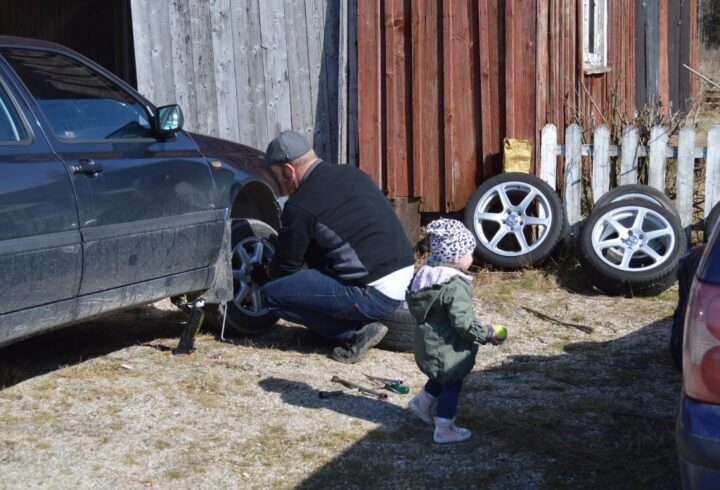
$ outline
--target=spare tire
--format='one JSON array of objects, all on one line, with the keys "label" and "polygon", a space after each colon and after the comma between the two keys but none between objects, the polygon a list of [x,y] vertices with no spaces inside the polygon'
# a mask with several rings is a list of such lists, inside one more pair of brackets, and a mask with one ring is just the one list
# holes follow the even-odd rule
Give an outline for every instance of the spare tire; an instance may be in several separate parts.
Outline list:
[{"label": "spare tire", "polygon": [[595,204],[593,209],[601,207],[609,203],[622,200],[637,199],[645,200],[659,205],[669,210],[677,216],[678,214],[676,207],[670,198],[662,192],[650,186],[642,184],[626,184],[615,188],[602,195]]},{"label": "spare tire", "polygon": [[548,258],[560,241],[564,233],[566,225],[564,209],[557,193],[546,183],[538,177],[522,173],[506,173],[491,178],[478,187],[471,197],[465,210],[464,223],[473,233],[477,241],[476,256],[485,262],[506,269],[516,269],[521,267],[538,265]]},{"label": "spare tire", "polygon": [[407,302],[403,301],[399,307],[392,313],[381,320],[382,323],[388,327],[388,331],[384,338],[378,345],[378,347],[388,350],[400,352],[409,352],[413,351],[413,342],[415,330],[417,323],[408,308]]},{"label": "spare tire", "polygon": [[686,238],[678,217],[665,207],[643,199],[622,199],[593,210],[582,229],[580,240],[582,265],[590,281],[597,287],[608,294],[647,295],[658,294],[673,284],[680,259],[686,251]]}]

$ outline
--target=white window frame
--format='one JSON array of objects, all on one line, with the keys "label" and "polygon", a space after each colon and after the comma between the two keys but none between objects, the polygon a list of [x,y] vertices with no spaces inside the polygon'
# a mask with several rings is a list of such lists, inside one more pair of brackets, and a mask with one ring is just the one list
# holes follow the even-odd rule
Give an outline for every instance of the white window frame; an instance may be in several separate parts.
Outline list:
[{"label": "white window frame", "polygon": [[611,70],[607,65],[607,0],[583,0],[583,66],[586,73],[590,74],[607,72]]}]

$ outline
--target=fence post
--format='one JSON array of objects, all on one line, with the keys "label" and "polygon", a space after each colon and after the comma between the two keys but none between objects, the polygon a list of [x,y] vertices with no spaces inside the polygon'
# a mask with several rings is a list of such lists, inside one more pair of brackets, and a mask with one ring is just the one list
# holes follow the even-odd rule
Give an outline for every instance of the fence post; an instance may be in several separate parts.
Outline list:
[{"label": "fence post", "polygon": [[625,128],[622,138],[621,161],[619,185],[633,184],[637,183],[638,157],[638,142],[639,138],[637,128],[632,125]]},{"label": "fence post", "polygon": [[609,190],[609,169],[609,151],[610,133],[609,128],[605,125],[601,125],[594,129],[593,141],[592,176],[592,183],[593,203],[596,203],[601,196]]},{"label": "fence post", "polygon": [[665,191],[666,165],[666,148],[668,139],[668,135],[665,128],[659,125],[653,127],[650,134],[649,151],[648,180],[648,185],[664,193]]},{"label": "fence post", "polygon": [[557,147],[557,128],[552,124],[546,124],[543,128],[541,134],[541,147],[540,178],[550,185],[552,189],[556,189]]},{"label": "fence post", "polygon": [[581,217],[580,209],[582,186],[581,176],[582,164],[581,156],[582,146],[582,140],[581,129],[578,124],[572,124],[566,129],[565,150],[564,195],[564,199],[569,230],[571,239],[575,240],[578,236],[578,228]]},{"label": "fence post", "polygon": [[692,217],[693,195],[694,152],[695,132],[693,127],[684,127],[680,130],[678,152],[678,157],[676,205],[680,218],[682,226],[689,232],[687,228],[691,225]]},{"label": "fence post", "polygon": [[720,199],[720,126],[715,125],[708,131],[707,140],[707,154],[705,167],[706,171],[705,195],[704,218],[707,218],[712,208]]}]

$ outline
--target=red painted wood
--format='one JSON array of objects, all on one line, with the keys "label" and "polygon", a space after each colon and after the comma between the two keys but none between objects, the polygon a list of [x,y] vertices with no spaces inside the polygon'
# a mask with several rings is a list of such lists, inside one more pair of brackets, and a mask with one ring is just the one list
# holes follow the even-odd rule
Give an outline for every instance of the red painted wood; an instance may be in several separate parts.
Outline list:
[{"label": "red painted wood", "polygon": [[380,23],[379,0],[365,0],[358,3],[358,129],[359,167],[367,173],[379,185],[382,177],[381,166],[382,139],[380,132],[380,126],[381,120],[379,102],[381,98],[379,78],[380,70]]},{"label": "red painted wood", "polygon": [[406,56],[405,33],[406,21],[405,16],[406,12],[402,0],[384,0],[385,38],[385,86],[386,94],[385,103],[386,125],[386,187],[389,198],[409,195],[407,178],[408,174],[408,152],[412,139],[411,135],[412,129],[409,116],[410,106],[407,75],[409,56]]},{"label": "red painted wood", "polygon": [[[364,0],[358,2],[358,56],[360,165],[393,196],[420,197],[422,211],[445,212],[461,209],[478,183],[501,170],[502,138],[507,137],[530,139],[537,155],[542,125],[554,123],[563,142],[565,127],[577,119],[584,122],[584,130],[592,130],[591,115],[595,126],[609,120],[613,111],[612,96],[616,89],[621,111],[631,115],[635,108],[635,0],[608,0],[608,62],[610,73],[586,76],[582,67],[582,1],[576,0]],[[661,42],[668,42],[667,16],[673,0],[661,0]],[[663,77],[671,67],[660,65],[661,85],[669,84]],[[558,159],[558,184],[562,184],[562,159]]]},{"label": "red painted wood", "polygon": [[473,18],[474,14],[472,2],[465,0],[449,0],[442,3],[443,28],[444,78],[444,102],[445,156],[444,161],[445,169],[445,202],[444,211],[449,212],[463,209],[476,186],[476,175],[479,153],[479,103],[480,95],[475,88],[478,84],[479,72],[474,54],[476,47],[476,22]]},{"label": "red painted wood", "polygon": [[412,106],[413,142],[411,167],[413,178],[413,196],[421,198],[420,210],[424,212],[440,212],[442,182],[441,175],[442,170],[441,153],[443,136],[441,130],[441,112],[440,107],[441,87],[439,82],[440,52],[438,48],[438,28],[438,3],[434,0],[416,0],[411,6],[412,60]]},{"label": "red painted wood", "polygon": [[481,125],[481,155],[482,163],[479,171],[481,179],[485,179],[502,172],[502,142],[505,132],[505,119],[500,115],[505,113],[505,99],[504,95],[505,46],[502,36],[502,30],[499,26],[498,19],[502,12],[498,5],[498,0],[477,0],[478,15],[480,83],[481,102],[480,107]]}]

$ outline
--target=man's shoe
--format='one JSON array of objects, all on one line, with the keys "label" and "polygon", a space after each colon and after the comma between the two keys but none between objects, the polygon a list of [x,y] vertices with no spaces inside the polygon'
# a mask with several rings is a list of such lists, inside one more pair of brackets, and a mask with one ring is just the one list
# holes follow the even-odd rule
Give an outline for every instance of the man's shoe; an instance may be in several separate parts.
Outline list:
[{"label": "man's shoe", "polygon": [[380,322],[374,322],[366,325],[356,332],[353,340],[348,347],[336,347],[331,354],[331,358],[339,362],[350,364],[356,363],[365,357],[369,349],[373,347],[379,343],[387,333],[388,329],[385,325]]}]

